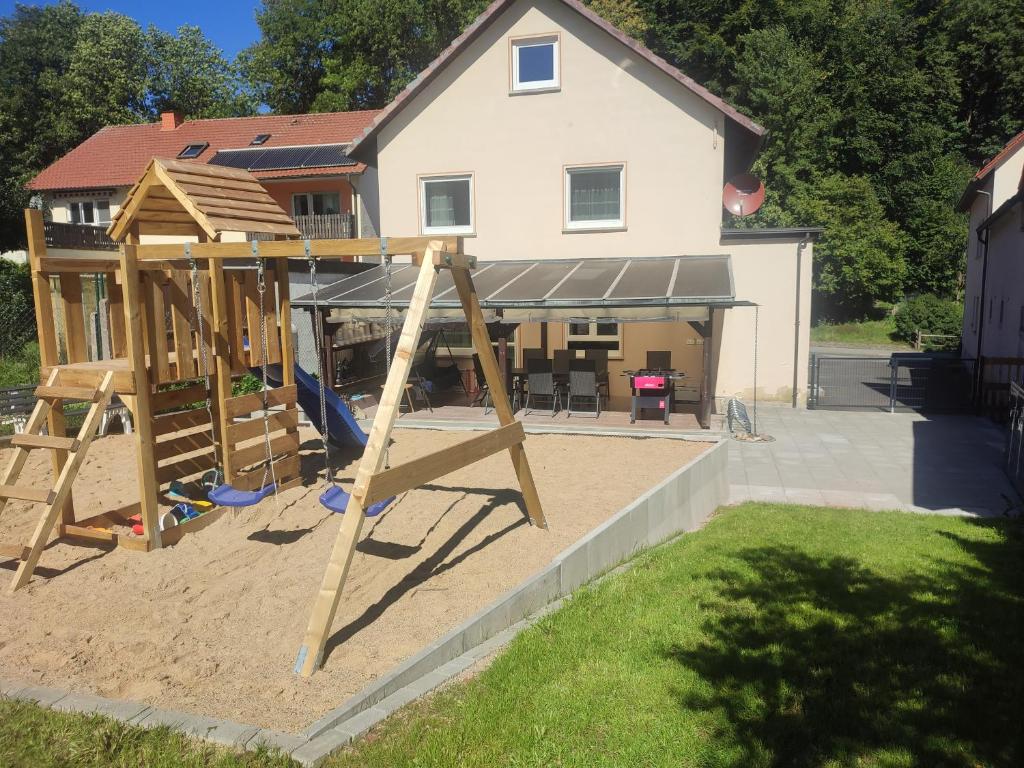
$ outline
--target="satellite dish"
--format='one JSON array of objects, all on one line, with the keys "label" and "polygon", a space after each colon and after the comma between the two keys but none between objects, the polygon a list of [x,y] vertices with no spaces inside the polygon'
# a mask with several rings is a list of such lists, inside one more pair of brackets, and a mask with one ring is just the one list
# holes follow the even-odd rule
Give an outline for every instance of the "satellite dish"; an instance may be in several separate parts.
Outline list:
[{"label": "satellite dish", "polygon": [[757,211],[764,202],[765,188],[762,182],[754,175],[747,173],[735,175],[723,188],[723,206],[731,213],[737,216],[747,216]]}]

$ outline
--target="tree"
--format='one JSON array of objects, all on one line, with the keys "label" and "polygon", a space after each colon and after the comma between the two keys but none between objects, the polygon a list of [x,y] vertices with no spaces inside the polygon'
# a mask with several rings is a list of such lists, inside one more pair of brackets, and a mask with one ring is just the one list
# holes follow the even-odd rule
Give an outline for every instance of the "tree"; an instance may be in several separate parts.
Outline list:
[{"label": "tree", "polygon": [[845,319],[866,317],[876,301],[896,301],[901,295],[906,271],[905,256],[907,249],[906,237],[896,224],[888,220],[868,178],[864,176],[849,177],[835,172],[802,189],[789,201],[795,215],[807,225],[822,226],[825,232],[815,247],[815,265],[814,286],[820,300],[816,312],[819,316]]},{"label": "tree", "polygon": [[592,10],[627,34],[640,41],[644,41],[649,28],[649,24],[643,10],[635,0],[587,0],[587,4]]},{"label": "tree", "polygon": [[176,36],[150,25],[146,32],[145,39],[149,66],[148,97],[151,111],[157,113],[176,110],[194,119],[237,116],[254,114],[257,106],[255,98],[243,85],[238,66],[227,61],[220,50],[206,37],[198,27],[186,25],[178,28]]}]

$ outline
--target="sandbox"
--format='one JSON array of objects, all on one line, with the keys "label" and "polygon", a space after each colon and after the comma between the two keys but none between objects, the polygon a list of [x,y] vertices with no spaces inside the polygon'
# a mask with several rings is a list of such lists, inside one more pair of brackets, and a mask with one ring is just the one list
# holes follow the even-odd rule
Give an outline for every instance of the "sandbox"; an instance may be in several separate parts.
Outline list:
[{"label": "sandbox", "polygon": [[[0,594],[0,677],[126,699],[295,733],[546,565],[559,553],[672,472],[709,448],[709,443],[574,435],[533,435],[526,445],[551,529],[533,529],[525,519],[508,455],[498,454],[406,494],[385,514],[367,522],[333,628],[323,669],[308,680],[295,676],[291,670],[341,517],[324,510],[316,500],[324,485],[312,479],[323,463],[315,433],[303,432],[302,472],[307,482],[253,508],[232,512],[175,546],[146,554],[57,543],[47,548],[30,586],[13,595]],[[76,514],[87,518],[94,506],[115,507],[138,500],[130,437],[110,436],[95,441],[75,487]],[[465,440],[461,432],[396,430],[390,456],[393,464]],[[34,526],[38,513],[32,504],[12,501],[4,511],[6,536],[20,537]],[[45,477],[49,471],[48,455],[31,458],[25,477]],[[357,456],[339,456],[339,480],[352,480]]]}]

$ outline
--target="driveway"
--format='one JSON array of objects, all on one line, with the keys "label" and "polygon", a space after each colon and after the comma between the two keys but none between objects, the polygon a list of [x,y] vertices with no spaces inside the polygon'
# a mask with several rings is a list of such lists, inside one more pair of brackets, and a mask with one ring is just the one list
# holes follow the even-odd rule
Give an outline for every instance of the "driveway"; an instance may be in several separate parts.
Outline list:
[{"label": "driveway", "polygon": [[972,416],[791,409],[774,405],[759,407],[758,431],[776,438],[772,443],[732,442],[730,449],[731,501],[755,500],[949,514],[996,515],[1021,508],[1021,502],[1002,470],[1003,431],[989,420]]}]

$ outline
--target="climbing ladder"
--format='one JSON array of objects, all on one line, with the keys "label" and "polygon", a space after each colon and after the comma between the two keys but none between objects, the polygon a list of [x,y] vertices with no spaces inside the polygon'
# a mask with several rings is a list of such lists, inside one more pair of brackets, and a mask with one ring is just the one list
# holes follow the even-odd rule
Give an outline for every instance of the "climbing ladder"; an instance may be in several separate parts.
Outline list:
[{"label": "climbing ladder", "polygon": [[[45,384],[36,388],[35,393],[38,400],[27,422],[24,433],[13,436],[11,443],[15,450],[0,482],[0,514],[9,498],[41,503],[47,505],[27,546],[11,551],[6,548],[3,554],[12,556],[21,561],[8,591],[13,592],[28,583],[55,524],[60,517],[88,448],[98,430],[105,410],[114,392],[114,371],[106,372],[97,388],[59,385],[59,369],[55,368]],[[41,434],[52,408],[63,409],[63,400],[84,400],[92,403],[76,438]],[[56,452],[55,466],[61,466],[54,486],[48,489],[16,484],[30,452],[34,449],[49,449]]]}]

